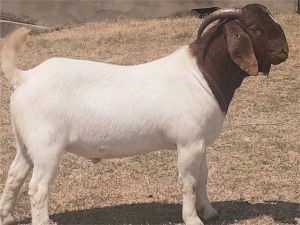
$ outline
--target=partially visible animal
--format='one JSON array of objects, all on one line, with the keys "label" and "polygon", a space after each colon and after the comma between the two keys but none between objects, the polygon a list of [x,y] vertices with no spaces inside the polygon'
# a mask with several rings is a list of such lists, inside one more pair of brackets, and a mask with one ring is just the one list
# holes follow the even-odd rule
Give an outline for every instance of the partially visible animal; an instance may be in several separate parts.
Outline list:
[{"label": "partially visible animal", "polygon": [[[218,213],[209,203],[206,187],[208,173],[206,159],[207,146],[212,145],[221,132],[225,116],[235,91],[241,84],[245,77],[256,75],[260,72],[268,74],[272,64],[279,64],[288,58],[288,45],[284,32],[266,7],[258,4],[252,4],[239,8],[221,9],[206,17],[199,29],[197,39],[192,43],[181,48],[169,56],[142,65],[122,66],[90,61],[61,58],[52,58],[27,71],[19,70],[15,65],[16,55],[27,39],[28,29],[20,28],[5,39],[2,56],[2,69],[5,75],[14,88],[10,104],[12,123],[17,145],[16,157],[9,170],[7,180],[0,201],[0,225],[14,224],[15,219],[13,214],[18,193],[29,171],[33,168],[33,172],[29,187],[33,225],[49,225],[48,204],[49,188],[54,179],[63,150],[91,159],[96,162],[106,158],[123,157],[146,153],[162,149],[178,151],[178,167],[182,184],[183,202],[182,214],[184,222],[189,225],[199,225],[203,224],[197,213],[201,212],[205,220],[215,217]],[[206,27],[217,19],[219,22],[203,33]]]}]

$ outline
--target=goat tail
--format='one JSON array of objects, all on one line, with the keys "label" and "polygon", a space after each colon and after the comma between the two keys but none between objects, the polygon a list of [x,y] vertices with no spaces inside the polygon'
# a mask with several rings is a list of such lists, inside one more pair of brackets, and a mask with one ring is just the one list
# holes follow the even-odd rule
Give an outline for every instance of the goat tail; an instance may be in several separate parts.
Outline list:
[{"label": "goat tail", "polygon": [[21,81],[21,72],[23,72],[16,67],[16,61],[17,53],[23,49],[27,40],[29,31],[31,31],[24,27],[21,27],[13,32],[5,38],[3,45],[2,54],[2,72],[3,70],[5,76],[8,80],[15,88],[20,85]]}]

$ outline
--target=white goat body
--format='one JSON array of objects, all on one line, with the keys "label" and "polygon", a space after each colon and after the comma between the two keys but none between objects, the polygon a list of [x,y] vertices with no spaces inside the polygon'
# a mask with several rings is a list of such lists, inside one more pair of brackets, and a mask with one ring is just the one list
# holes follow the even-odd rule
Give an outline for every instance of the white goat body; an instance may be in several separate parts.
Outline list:
[{"label": "white goat body", "polygon": [[[5,225],[14,220],[12,213],[14,207],[17,190],[11,187],[20,187],[27,174],[28,170],[33,166],[33,174],[29,187],[29,193],[32,204],[32,225],[49,224],[47,205],[48,188],[54,177],[61,154],[65,150],[90,159],[98,159],[129,156],[162,149],[179,150],[179,171],[182,177],[183,191],[183,218],[187,224],[202,224],[196,212],[196,205],[198,210],[204,210],[204,217],[208,218],[216,215],[216,211],[210,206],[206,191],[207,170],[206,161],[206,146],[212,144],[220,133],[225,116],[198,67],[195,59],[191,56],[189,46],[184,46],[173,54],[158,60],[144,64],[132,66],[120,66],[88,61],[59,58],[52,58],[27,71],[16,70],[12,62],[4,62],[3,70],[15,88],[11,98],[11,108],[12,120],[17,142],[17,155],[8,176],[20,176],[14,183],[7,183],[2,195],[0,203],[0,224]],[[194,197],[194,186],[197,186],[197,203]],[[3,52],[10,52],[14,56],[13,51],[7,47]],[[193,180],[194,175],[200,180]],[[23,171],[19,172],[22,165]],[[11,200],[8,196],[14,196]]]},{"label": "white goat body", "polygon": [[167,57],[153,62],[135,66],[120,66],[88,61],[57,58],[50,59],[31,70],[22,73],[24,82],[16,90],[12,96],[11,107],[14,122],[31,155],[31,150],[36,146],[37,140],[49,144],[58,142],[71,152],[89,158],[104,158],[121,157],[163,149],[176,149],[178,145],[184,145],[191,140],[202,139],[207,146],[212,143],[221,131],[224,115],[220,110],[218,105],[189,52],[188,45]]}]

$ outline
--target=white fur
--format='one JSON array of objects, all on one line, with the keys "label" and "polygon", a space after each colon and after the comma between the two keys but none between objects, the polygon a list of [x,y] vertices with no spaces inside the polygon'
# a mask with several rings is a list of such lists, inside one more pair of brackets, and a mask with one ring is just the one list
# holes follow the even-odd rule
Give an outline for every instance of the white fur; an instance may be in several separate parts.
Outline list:
[{"label": "white fur", "polygon": [[178,164],[183,190],[183,218],[186,224],[202,225],[195,209],[204,213],[205,220],[218,214],[211,206],[206,191],[207,174],[206,155],[206,148],[214,142],[221,131],[225,117],[197,65],[195,60],[190,54],[188,46],[184,46],[174,53],[164,58],[144,64],[132,66],[120,66],[88,61],[59,58],[53,58],[46,61],[31,70],[19,72],[20,81],[11,97],[11,110],[13,125],[17,142],[17,156],[10,169],[7,181],[0,202],[0,225],[6,225],[12,219],[16,196],[30,168],[34,168],[29,188],[32,211],[32,225],[49,225],[48,208],[47,204],[49,187],[54,178],[61,154],[65,150],[96,161],[104,158],[125,157],[163,149],[178,150]]}]

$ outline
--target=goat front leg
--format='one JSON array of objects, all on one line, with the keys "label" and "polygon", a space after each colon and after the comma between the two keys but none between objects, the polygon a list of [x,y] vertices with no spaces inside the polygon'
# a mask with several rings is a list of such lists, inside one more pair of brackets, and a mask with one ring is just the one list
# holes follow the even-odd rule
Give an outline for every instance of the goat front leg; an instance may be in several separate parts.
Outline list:
[{"label": "goat front leg", "polygon": [[206,154],[206,147],[202,156],[200,165],[199,170],[200,171],[199,175],[199,184],[198,182],[196,193],[197,193],[196,204],[197,211],[203,214],[204,219],[207,220],[217,217],[218,215],[217,211],[212,207],[209,201],[207,194],[207,189],[206,185],[207,185],[208,172]]},{"label": "goat front leg", "polygon": [[16,221],[14,217],[13,213],[15,206],[17,197],[24,182],[29,172],[32,167],[32,164],[30,160],[27,155],[27,150],[16,133],[16,137],[17,151],[16,156],[9,170],[8,175],[0,201],[0,225],[7,225],[16,224]]},{"label": "goat front leg", "polygon": [[205,154],[205,148],[202,142],[193,143],[186,146],[178,146],[178,166],[179,172],[181,179],[182,190],[183,196],[183,206],[182,213],[184,222],[188,225],[204,225],[200,219],[197,214],[196,207],[196,189],[198,185],[199,181],[199,170],[201,162],[202,162],[203,154]]}]

